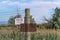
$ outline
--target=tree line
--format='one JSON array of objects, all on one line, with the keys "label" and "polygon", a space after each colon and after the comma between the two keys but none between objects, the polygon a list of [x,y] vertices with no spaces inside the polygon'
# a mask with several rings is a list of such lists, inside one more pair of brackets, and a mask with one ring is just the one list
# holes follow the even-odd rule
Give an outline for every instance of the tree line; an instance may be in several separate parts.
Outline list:
[{"label": "tree line", "polygon": [[[47,20],[47,28],[51,28],[54,29],[52,28],[59,29],[60,29],[60,8],[55,8],[54,10],[54,14],[53,14],[51,19],[49,20]],[[21,18],[23,17],[19,14],[15,15],[17,16],[11,16],[8,21],[8,24],[15,24],[15,18]],[[31,15],[30,18],[31,20],[30,21],[31,23],[35,23],[34,17],[33,19]]]},{"label": "tree line", "polygon": [[[17,16],[11,16],[8,21],[8,24],[15,24],[15,18],[21,18],[23,17],[19,14],[15,15]],[[34,17],[33,19],[31,15],[30,17],[30,21],[31,25],[33,23],[35,23]]]}]

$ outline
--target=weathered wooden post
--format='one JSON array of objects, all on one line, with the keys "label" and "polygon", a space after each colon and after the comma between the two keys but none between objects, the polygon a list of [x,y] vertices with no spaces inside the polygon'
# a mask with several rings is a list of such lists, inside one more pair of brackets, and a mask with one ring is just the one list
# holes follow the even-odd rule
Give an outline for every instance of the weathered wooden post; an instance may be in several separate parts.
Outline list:
[{"label": "weathered wooden post", "polygon": [[21,26],[20,31],[25,33],[25,40],[31,40],[31,37],[30,39],[31,35],[31,32],[35,32],[36,30],[36,24],[32,23],[31,24],[30,14],[30,10],[31,9],[27,8],[25,10],[25,15],[24,24],[19,25]]},{"label": "weathered wooden post", "polygon": [[25,10],[25,40],[30,40],[30,35],[29,31],[30,19],[30,10],[31,9],[27,8]]}]

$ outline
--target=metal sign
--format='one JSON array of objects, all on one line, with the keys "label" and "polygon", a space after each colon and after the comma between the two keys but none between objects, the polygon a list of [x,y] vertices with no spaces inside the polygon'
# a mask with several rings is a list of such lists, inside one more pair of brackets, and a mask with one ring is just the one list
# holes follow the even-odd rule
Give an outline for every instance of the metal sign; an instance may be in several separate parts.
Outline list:
[{"label": "metal sign", "polygon": [[16,18],[15,21],[15,25],[19,25],[23,23],[24,23],[24,19],[22,18]]}]

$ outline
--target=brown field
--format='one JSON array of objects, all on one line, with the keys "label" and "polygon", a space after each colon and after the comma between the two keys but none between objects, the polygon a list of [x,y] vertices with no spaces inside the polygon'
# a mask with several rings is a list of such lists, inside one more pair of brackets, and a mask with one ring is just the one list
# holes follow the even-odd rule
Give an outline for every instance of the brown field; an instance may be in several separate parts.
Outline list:
[{"label": "brown field", "polygon": [[[36,32],[30,32],[31,33],[31,38],[32,40],[41,40],[45,38],[45,40],[47,39],[47,40],[50,40],[48,38],[50,38],[51,40],[55,40],[55,37],[59,38],[59,40],[60,40],[60,29],[56,29],[56,30],[55,29],[39,29],[37,28]],[[11,40],[13,38],[17,40],[25,40],[23,39],[25,36],[24,36],[24,32],[20,32],[20,29],[16,28],[16,27],[2,27],[0,28],[0,40],[4,39],[3,40]],[[58,34],[58,35],[55,34]],[[43,38],[41,39],[41,38]],[[58,35],[59,35],[59,36]],[[14,36],[15,36],[15,37]],[[52,39],[53,38],[53,39]],[[56,39],[57,40],[57,39]]]},{"label": "brown field", "polygon": [[[55,33],[60,35],[60,29],[55,29],[57,30],[53,29],[39,29],[37,28],[36,32],[29,32],[31,33],[35,33],[46,34],[50,34],[48,33],[53,34],[51,33],[55,34]],[[15,28],[11,27],[12,28],[7,27],[9,28],[3,28],[3,26],[0,30],[0,33],[8,33],[8,34],[13,32],[14,30],[15,33],[20,32],[20,29]]]}]

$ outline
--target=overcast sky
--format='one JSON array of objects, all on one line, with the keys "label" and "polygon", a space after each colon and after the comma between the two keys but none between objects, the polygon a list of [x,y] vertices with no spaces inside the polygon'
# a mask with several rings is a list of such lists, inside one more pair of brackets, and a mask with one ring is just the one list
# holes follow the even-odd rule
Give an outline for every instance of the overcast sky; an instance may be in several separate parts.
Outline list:
[{"label": "overcast sky", "polygon": [[7,21],[8,20],[10,16],[15,16],[17,13],[17,8],[19,8],[19,12],[24,18],[24,13],[25,15],[24,10],[26,8],[30,8],[30,12],[34,19],[35,19],[36,23],[41,23],[46,21],[42,18],[47,17],[45,18],[50,19],[52,14],[54,13],[54,9],[57,7],[60,7],[60,0],[0,0],[0,21]]}]

